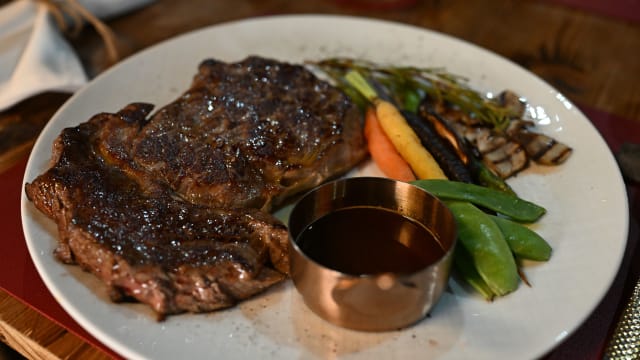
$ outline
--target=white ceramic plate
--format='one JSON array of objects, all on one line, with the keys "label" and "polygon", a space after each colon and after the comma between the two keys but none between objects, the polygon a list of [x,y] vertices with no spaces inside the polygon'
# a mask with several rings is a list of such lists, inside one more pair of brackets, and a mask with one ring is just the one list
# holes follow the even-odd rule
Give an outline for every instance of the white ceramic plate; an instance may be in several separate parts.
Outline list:
[{"label": "white ceramic plate", "polygon": [[[23,227],[31,256],[46,285],[69,314],[98,339],[127,358],[175,359],[180,358],[212,358],[239,359],[334,358],[357,359],[383,358],[494,359],[532,358],[542,356],[572,333],[592,311],[607,291],[619,267],[627,239],[628,213],[624,184],[612,155],[603,140],[588,120],[561,94],[536,77],[510,62],[483,49],[444,35],[404,25],[356,18],[325,16],[286,16],[261,18],[224,24],[187,34],[148,49],[126,60],[100,76],[71,98],[52,119],[36,143],[25,173],[25,181],[30,181],[47,168],[53,140],[64,127],[74,126],[100,111],[115,112],[130,102],[141,101],[162,105],[171,101],[187,88],[199,62],[209,56],[232,62],[254,54],[295,62],[341,55],[388,63],[446,67],[449,71],[467,76],[478,89],[497,91],[508,88],[526,97],[532,105],[541,130],[572,146],[575,150],[567,164],[553,169],[532,169],[514,179],[511,184],[522,196],[545,206],[549,212],[535,228],[554,246],[553,258],[547,263],[528,265],[527,274],[534,287],[523,286],[516,292],[491,304],[464,290],[455,280],[427,319],[408,329],[382,333],[366,333],[344,330],[325,323],[307,309],[289,282],[229,310],[207,314],[174,316],[163,322],[156,322],[144,305],[112,305],[100,283],[76,267],[60,265],[52,256],[57,234],[53,223],[42,216],[23,195],[22,202]],[[360,174],[375,171],[370,168],[361,169]]]}]

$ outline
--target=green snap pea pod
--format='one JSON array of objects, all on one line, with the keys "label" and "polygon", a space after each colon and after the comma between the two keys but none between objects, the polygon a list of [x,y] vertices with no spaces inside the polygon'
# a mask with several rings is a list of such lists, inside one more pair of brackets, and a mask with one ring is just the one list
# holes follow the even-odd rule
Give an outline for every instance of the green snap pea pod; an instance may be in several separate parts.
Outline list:
[{"label": "green snap pea pod", "polygon": [[479,274],[495,295],[501,296],[516,290],[518,286],[519,277],[514,257],[500,229],[490,216],[468,202],[460,201],[444,201],[455,217],[458,229],[458,238],[470,255]]},{"label": "green snap pea pod", "polygon": [[426,190],[443,200],[450,199],[467,201],[488,209],[492,210],[520,222],[534,222],[547,212],[544,208],[531,202],[495,189],[491,189],[483,186],[455,181],[436,179],[424,179],[420,180],[412,181],[413,184]]},{"label": "green snap pea pod", "polygon": [[470,167],[472,172],[478,180],[478,183],[486,187],[498,190],[514,196],[517,196],[513,190],[502,178],[495,174],[486,166],[479,160],[474,157],[470,160]]},{"label": "green snap pea pod", "polygon": [[541,261],[546,261],[550,258],[552,250],[551,246],[538,234],[534,231],[523,225],[498,216],[491,216],[501,230],[509,246],[515,255],[520,258]]},{"label": "green snap pea pod", "polygon": [[460,243],[456,247],[454,255],[454,267],[460,277],[463,280],[479,293],[487,300],[492,301],[495,295],[491,289],[482,278],[475,267],[471,256],[465,248]]}]

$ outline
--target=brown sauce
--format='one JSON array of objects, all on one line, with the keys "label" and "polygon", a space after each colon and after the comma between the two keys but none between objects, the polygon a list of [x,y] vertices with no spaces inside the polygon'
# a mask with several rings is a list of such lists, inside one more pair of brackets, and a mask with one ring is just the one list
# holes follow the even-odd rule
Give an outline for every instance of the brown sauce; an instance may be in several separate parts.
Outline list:
[{"label": "brown sauce", "polygon": [[351,207],[329,213],[309,225],[296,239],[297,244],[306,255],[318,263],[334,270],[354,275],[371,274],[386,272],[409,273],[417,271],[435,262],[444,255],[444,250],[431,231],[423,225],[394,211],[373,207]]}]

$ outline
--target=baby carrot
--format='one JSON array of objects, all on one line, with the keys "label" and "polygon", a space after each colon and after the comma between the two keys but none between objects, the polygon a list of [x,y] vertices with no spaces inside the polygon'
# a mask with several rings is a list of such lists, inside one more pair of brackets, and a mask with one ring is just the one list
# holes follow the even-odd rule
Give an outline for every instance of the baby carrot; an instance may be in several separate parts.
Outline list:
[{"label": "baby carrot", "polygon": [[373,104],[376,114],[378,120],[382,129],[400,155],[409,165],[414,173],[418,178],[435,179],[445,179],[447,178],[437,162],[429,152],[423,146],[420,139],[413,130],[399,110],[391,103],[378,97],[374,89],[361,74],[354,70],[350,70],[345,76],[345,80]]},{"label": "baby carrot", "polygon": [[407,162],[399,154],[381,127],[377,118],[375,110],[371,107],[366,110],[364,133],[367,140],[368,149],[371,156],[382,172],[388,177],[393,179],[407,182],[415,180],[416,178]]},{"label": "baby carrot", "polygon": [[421,141],[400,112],[394,105],[386,101],[376,98],[373,102],[376,110],[376,114],[382,128],[399,153],[407,162],[411,167],[417,177],[424,179],[448,179],[437,162],[429,151],[424,148]]}]

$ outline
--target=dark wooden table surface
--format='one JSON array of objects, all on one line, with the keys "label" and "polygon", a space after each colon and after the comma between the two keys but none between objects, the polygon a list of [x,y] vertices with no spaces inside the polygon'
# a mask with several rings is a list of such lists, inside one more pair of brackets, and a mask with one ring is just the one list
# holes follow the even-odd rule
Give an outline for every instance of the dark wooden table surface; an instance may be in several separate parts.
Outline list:
[{"label": "dark wooden table surface", "polygon": [[[543,78],[581,108],[601,132],[615,153],[624,142],[638,142],[640,135],[631,129],[640,129],[640,3],[632,0],[596,1],[549,0],[545,1],[471,0],[319,0],[289,1],[285,0],[181,1],[162,0],[128,14],[106,21],[117,37],[118,50],[124,58],[160,41],[191,30],[227,21],[266,15],[312,13],[354,15],[402,22],[449,34],[481,46],[510,59]],[[103,358],[114,355],[87,341],[84,333],[62,327],[48,316],[21,301],[20,297],[5,289],[0,291],[0,335],[4,341],[26,356],[33,358]],[[640,260],[636,249],[638,214],[638,197],[635,183],[628,181],[631,215],[631,235],[627,253],[620,272],[612,288],[598,308],[576,332],[549,354],[547,358],[597,358],[639,272],[637,264]],[[35,138],[52,115],[68,98],[69,94],[45,93],[24,101],[0,114],[0,174],[3,182],[19,185],[26,158]],[[88,75],[94,77],[112,65],[108,60],[101,38],[88,26],[77,36],[68,39],[79,55]],[[19,227],[19,209],[18,202],[5,206],[12,215],[3,219],[3,226]],[[11,234],[15,237],[23,236],[19,231]]]}]

